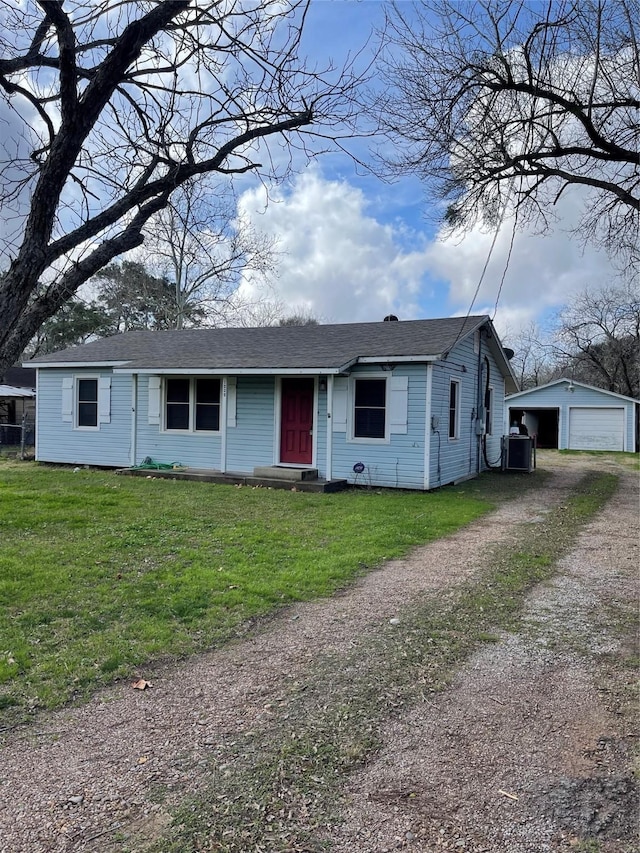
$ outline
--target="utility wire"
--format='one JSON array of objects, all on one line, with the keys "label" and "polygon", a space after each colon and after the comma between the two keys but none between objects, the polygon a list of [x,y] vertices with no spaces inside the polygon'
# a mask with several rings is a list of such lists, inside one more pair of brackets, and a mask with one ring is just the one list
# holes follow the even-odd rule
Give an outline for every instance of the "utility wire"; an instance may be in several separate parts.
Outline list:
[{"label": "utility wire", "polygon": [[516,207],[514,218],[512,231],[506,260],[503,272],[501,278],[496,297],[493,313],[491,317],[492,322],[494,321],[506,276],[509,268],[514,244],[517,227],[518,213],[519,208]]},{"label": "utility wire", "polygon": [[486,274],[495,246],[500,229],[504,220],[508,202],[510,197],[509,193],[503,206],[498,223],[497,223],[485,262],[472,299],[467,312],[456,337],[449,349],[449,352],[454,348],[461,336],[464,328],[473,308]]}]

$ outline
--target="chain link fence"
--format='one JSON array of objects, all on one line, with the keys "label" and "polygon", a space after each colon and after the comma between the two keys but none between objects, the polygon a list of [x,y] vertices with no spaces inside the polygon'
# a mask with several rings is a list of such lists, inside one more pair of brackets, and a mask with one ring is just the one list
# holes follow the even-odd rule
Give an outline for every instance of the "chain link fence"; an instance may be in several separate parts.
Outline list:
[{"label": "chain link fence", "polygon": [[28,455],[32,455],[35,444],[35,425],[34,421],[25,417],[20,424],[16,424],[0,423],[0,452],[10,455],[16,455],[23,459]]}]

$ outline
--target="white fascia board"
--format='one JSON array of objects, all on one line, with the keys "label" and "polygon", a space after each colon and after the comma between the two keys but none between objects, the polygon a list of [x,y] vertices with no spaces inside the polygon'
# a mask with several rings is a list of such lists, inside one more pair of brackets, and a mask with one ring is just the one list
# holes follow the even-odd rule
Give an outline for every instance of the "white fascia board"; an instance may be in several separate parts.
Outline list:
[{"label": "white fascia board", "polygon": [[126,365],[127,361],[110,361],[88,362],[55,362],[41,363],[43,362],[33,363],[28,361],[21,363],[25,366],[35,367],[37,369],[48,368],[81,369],[88,368],[92,369],[109,368],[114,368]]},{"label": "white fascia board", "polygon": [[395,356],[361,357],[357,359],[357,363],[360,364],[413,363],[411,362],[427,363],[434,362],[440,359],[442,355],[423,355],[401,356]]},{"label": "white fascia board", "polygon": [[301,375],[305,376],[328,375],[338,375],[347,368],[343,367],[279,368],[238,368],[231,366],[223,368],[173,368],[169,366],[159,366],[154,368],[138,368],[122,367],[114,369],[114,373],[148,375],[156,375],[160,374],[176,376],[181,375],[217,375],[222,376],[231,375],[235,376],[246,375],[256,376],[265,375],[281,376],[286,375]]}]

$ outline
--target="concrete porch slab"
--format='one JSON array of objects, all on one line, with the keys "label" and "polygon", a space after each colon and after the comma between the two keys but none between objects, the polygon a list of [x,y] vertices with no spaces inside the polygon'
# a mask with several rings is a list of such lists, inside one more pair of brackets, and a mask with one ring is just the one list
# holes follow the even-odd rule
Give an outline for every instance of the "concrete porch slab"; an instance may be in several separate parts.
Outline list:
[{"label": "concrete porch slab", "polygon": [[305,467],[258,466],[253,469],[253,476],[259,478],[276,479],[296,482],[301,481],[314,480],[318,479],[318,473],[317,469]]},{"label": "concrete porch slab", "polygon": [[116,473],[125,476],[134,476],[148,478],[157,478],[206,482],[213,484],[247,486],[255,488],[282,489],[321,493],[332,493],[349,488],[348,480],[326,480],[318,478],[314,480],[286,480],[274,478],[258,477],[240,473],[223,472],[205,469],[180,468],[168,470],[136,469],[135,468],[117,469]]}]

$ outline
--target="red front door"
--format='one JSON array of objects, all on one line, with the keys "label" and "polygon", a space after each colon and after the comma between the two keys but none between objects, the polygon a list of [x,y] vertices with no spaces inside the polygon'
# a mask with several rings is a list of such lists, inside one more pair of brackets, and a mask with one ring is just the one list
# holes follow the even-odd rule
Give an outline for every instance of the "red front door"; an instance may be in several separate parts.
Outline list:
[{"label": "red front door", "polygon": [[314,383],[313,379],[283,379],[281,385],[281,425],[280,462],[293,464],[308,465],[312,464],[312,439],[313,417]]}]

